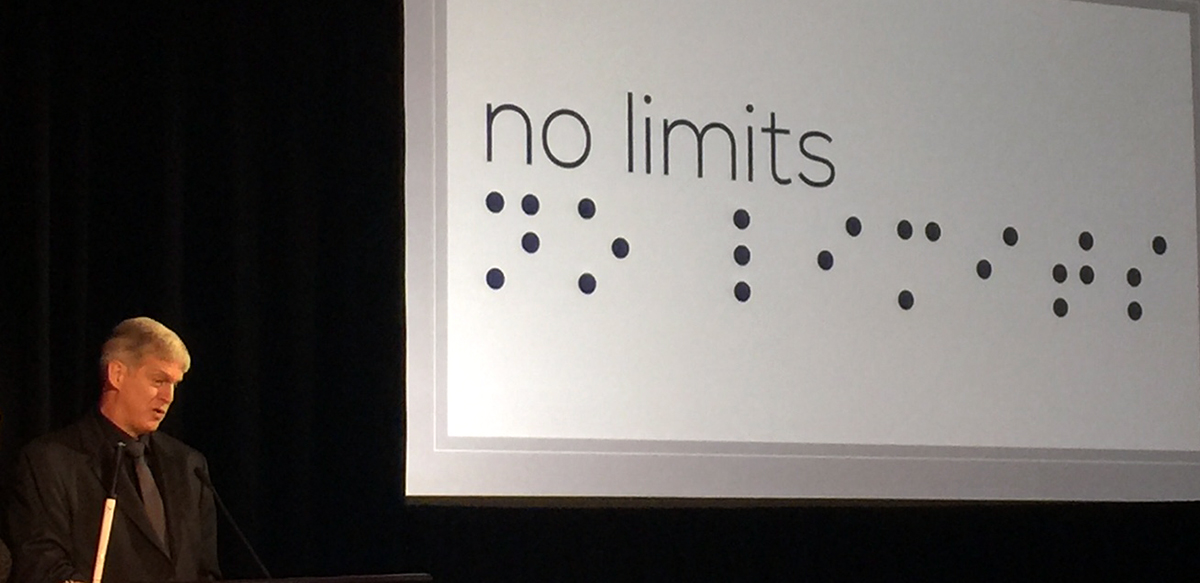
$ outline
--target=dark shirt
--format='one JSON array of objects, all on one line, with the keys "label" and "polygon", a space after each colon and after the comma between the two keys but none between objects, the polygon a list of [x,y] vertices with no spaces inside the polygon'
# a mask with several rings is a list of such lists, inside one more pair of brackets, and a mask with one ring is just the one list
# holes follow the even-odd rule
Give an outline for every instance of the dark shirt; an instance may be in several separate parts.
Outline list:
[{"label": "dark shirt", "polygon": [[[93,410],[92,414],[97,417],[103,433],[113,450],[121,443],[129,444],[133,442],[140,442],[144,444],[146,461],[157,483],[162,484],[162,477],[155,459],[153,445],[153,433],[143,435],[137,438],[129,435],[114,424],[110,420],[97,410]],[[122,471],[127,474],[133,484],[138,484],[136,465],[136,460],[133,456],[125,455]],[[164,506],[167,502],[166,493],[160,490],[160,494],[163,498]],[[138,497],[144,497],[144,493],[137,489]]]},{"label": "dark shirt", "polygon": [[[140,442],[144,444],[146,460],[156,481],[161,482],[161,476],[153,452],[153,433],[143,435],[139,438],[132,437],[120,429],[101,413],[97,410],[92,413],[99,419],[104,435],[115,451],[118,443],[125,443]],[[134,483],[137,484],[136,460],[126,455],[123,469]],[[139,490],[138,495],[143,495]]]}]

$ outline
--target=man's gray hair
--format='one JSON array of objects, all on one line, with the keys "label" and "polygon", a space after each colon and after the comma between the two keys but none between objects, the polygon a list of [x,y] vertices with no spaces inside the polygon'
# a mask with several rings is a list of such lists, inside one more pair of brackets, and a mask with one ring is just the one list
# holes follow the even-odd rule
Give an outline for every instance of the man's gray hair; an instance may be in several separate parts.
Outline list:
[{"label": "man's gray hair", "polygon": [[176,333],[161,323],[149,317],[137,317],[122,321],[113,330],[111,335],[102,347],[100,365],[102,379],[107,379],[107,368],[110,362],[117,360],[123,362],[132,367],[136,367],[145,356],[149,355],[163,360],[180,364],[184,373],[190,369],[190,356],[184,343]]}]

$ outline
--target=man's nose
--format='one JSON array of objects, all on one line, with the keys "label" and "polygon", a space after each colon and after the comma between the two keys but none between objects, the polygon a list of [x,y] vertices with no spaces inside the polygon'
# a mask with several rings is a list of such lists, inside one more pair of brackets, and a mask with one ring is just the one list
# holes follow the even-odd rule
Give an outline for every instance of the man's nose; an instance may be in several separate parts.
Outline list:
[{"label": "man's nose", "polygon": [[159,391],[159,397],[169,404],[172,403],[174,398],[175,387],[173,384],[169,384]]}]

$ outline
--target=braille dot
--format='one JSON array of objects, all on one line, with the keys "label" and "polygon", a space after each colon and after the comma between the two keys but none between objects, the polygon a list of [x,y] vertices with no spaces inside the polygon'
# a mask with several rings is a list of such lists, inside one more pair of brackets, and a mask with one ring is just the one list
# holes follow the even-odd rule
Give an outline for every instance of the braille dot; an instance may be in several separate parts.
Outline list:
[{"label": "braille dot", "polygon": [[1053,278],[1056,282],[1061,284],[1065,282],[1068,276],[1068,272],[1066,267],[1062,264],[1058,264],[1053,267],[1052,274]]},{"label": "braille dot", "polygon": [[1092,284],[1094,280],[1095,276],[1094,269],[1088,265],[1083,265],[1080,270],[1079,277],[1083,284],[1088,285]]},{"label": "braille dot", "polygon": [[734,287],[734,294],[736,299],[741,302],[746,302],[750,298],[751,292],[749,284],[743,281],[739,281]]},{"label": "braille dot", "polygon": [[590,219],[594,217],[596,210],[595,202],[589,198],[582,198],[578,204],[578,212],[581,217],[585,219]]},{"label": "braille dot", "polygon": [[859,218],[855,216],[851,216],[846,221],[845,227],[848,234],[853,237],[857,237],[862,231],[862,224]]},{"label": "braille dot", "polygon": [[904,310],[909,310],[913,307],[915,299],[911,291],[907,290],[902,290],[898,296],[898,302],[900,307]]},{"label": "braille dot", "polygon": [[589,273],[583,273],[578,280],[578,286],[581,292],[585,294],[591,294],[595,291],[597,283],[595,277]]},{"label": "braille dot", "polygon": [[1053,310],[1056,315],[1061,318],[1067,315],[1069,306],[1066,300],[1062,298],[1057,298],[1053,304]]},{"label": "braille dot", "polygon": [[522,246],[525,251],[531,254],[537,252],[540,247],[540,240],[537,234],[532,232],[526,232],[522,238]]},{"label": "braille dot", "polygon": [[525,213],[530,216],[536,215],[540,208],[540,203],[537,197],[532,194],[527,194],[522,199],[522,208]]},{"label": "braille dot", "polygon": [[820,268],[827,271],[833,267],[834,259],[832,253],[827,250],[823,250],[818,254],[817,261]]},{"label": "braille dot", "polygon": [[1134,301],[1129,304],[1127,310],[1128,315],[1133,321],[1137,321],[1143,316],[1143,311],[1142,307],[1138,302]]},{"label": "braille dot", "polygon": [[897,233],[900,238],[904,240],[910,239],[913,233],[913,228],[911,224],[908,220],[901,220],[897,226]]},{"label": "braille dot", "polygon": [[929,222],[926,226],[925,230],[926,236],[930,242],[935,242],[940,239],[942,232],[939,224],[935,222]]},{"label": "braille dot", "polygon": [[611,248],[612,252],[617,259],[622,259],[629,255],[630,247],[628,242],[626,239],[618,237],[612,243]]},{"label": "braille dot", "polygon": [[992,275],[992,265],[988,260],[984,259],[978,262],[976,268],[977,275],[982,279],[986,280]]},{"label": "braille dot", "polygon": [[749,227],[750,221],[750,214],[744,209],[738,209],[733,216],[734,225],[739,229],[743,230]]},{"label": "braille dot", "polygon": [[1152,242],[1152,247],[1154,252],[1159,255],[1163,255],[1167,250],[1167,243],[1166,239],[1162,236],[1156,236]]},{"label": "braille dot", "polygon": [[502,211],[504,206],[504,198],[499,192],[493,191],[486,196],[486,205],[489,210],[494,213],[498,213]]},{"label": "braille dot", "polygon": [[493,289],[496,290],[500,289],[505,283],[505,277],[503,272],[497,268],[491,268],[486,275],[486,281],[488,286]]},{"label": "braille dot", "polygon": [[1017,230],[1014,227],[1010,226],[1003,231],[1003,240],[1007,245],[1011,247],[1016,245],[1019,239],[1019,235]]},{"label": "braille dot", "polygon": [[1142,276],[1140,272],[1137,268],[1130,268],[1127,273],[1127,280],[1128,284],[1132,287],[1137,287],[1141,284],[1142,280]]},{"label": "braille dot", "polygon": [[736,263],[741,266],[745,266],[750,262],[751,256],[750,250],[745,245],[739,245],[734,250],[733,256]]},{"label": "braille dot", "polygon": [[1080,233],[1078,241],[1081,248],[1085,251],[1090,251],[1094,244],[1094,239],[1092,234],[1088,231],[1084,231]]}]

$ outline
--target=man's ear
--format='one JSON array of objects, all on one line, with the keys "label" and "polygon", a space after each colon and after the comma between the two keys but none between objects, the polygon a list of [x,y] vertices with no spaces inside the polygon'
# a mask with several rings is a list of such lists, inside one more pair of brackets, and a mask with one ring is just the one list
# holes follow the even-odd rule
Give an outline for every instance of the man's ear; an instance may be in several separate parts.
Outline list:
[{"label": "man's ear", "polygon": [[128,367],[118,359],[114,359],[108,362],[106,374],[107,384],[112,388],[119,388],[123,383],[125,378],[128,373]]}]

